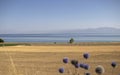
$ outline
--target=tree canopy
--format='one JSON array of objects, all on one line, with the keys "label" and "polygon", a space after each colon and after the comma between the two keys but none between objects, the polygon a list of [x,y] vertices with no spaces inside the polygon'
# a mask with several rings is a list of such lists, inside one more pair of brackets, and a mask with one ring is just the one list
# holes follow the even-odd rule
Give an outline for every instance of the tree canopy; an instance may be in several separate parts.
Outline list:
[{"label": "tree canopy", "polygon": [[74,39],[72,37],[69,41],[70,44],[74,43]]},{"label": "tree canopy", "polygon": [[0,43],[4,43],[4,40],[0,38]]}]

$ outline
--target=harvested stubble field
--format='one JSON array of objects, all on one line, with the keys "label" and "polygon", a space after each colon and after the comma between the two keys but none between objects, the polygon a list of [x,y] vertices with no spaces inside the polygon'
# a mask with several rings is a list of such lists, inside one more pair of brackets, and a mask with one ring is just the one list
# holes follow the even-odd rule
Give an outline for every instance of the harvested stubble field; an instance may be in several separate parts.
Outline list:
[{"label": "harvested stubble field", "polygon": [[[85,61],[86,63],[90,64],[91,67],[90,68],[89,72],[91,72],[91,75],[97,75],[95,72],[95,67],[98,65],[103,65],[105,69],[105,73],[102,75],[112,75],[112,69],[111,64],[112,61],[116,61],[118,65],[117,66],[114,70],[114,74],[113,75],[117,75],[120,74],[120,47],[119,45],[115,46],[111,46],[111,45],[109,46],[22,46],[0,47],[0,75],[61,75],[58,71],[58,69],[61,67],[65,67],[66,69],[66,65],[64,63],[63,65],[62,59],[65,57],[69,57],[70,61],[72,59],[78,59],[80,63],[81,62]],[[84,59],[83,58],[82,54],[86,52],[88,52],[90,53],[90,57],[87,61]],[[80,68],[78,69],[80,74],[80,75],[84,75],[85,70],[84,70]],[[68,62],[69,66],[67,68],[71,69],[71,71],[74,71],[73,66],[69,63]],[[69,75],[66,73],[62,74],[65,75]]]}]

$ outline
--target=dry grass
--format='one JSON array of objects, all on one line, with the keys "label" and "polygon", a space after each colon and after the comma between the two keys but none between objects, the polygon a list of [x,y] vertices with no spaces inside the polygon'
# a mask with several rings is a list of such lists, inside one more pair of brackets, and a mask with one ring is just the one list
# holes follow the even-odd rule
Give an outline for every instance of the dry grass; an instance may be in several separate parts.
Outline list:
[{"label": "dry grass", "polygon": [[10,51],[25,52],[106,52],[110,51],[108,52],[116,51],[120,51],[120,45],[118,46],[12,46],[0,47],[0,51]]},{"label": "dry grass", "polygon": [[[69,57],[71,61],[71,59],[77,59],[81,62],[85,61],[82,56],[83,53],[85,52],[89,52],[91,55],[90,60],[89,58],[86,62],[90,64],[91,66],[91,67],[90,71],[92,75],[96,75],[96,73],[94,71],[96,66],[98,65],[102,65],[104,66],[106,71],[104,75],[112,75],[111,73],[112,68],[110,65],[113,60],[120,64],[120,46],[12,46],[10,47],[0,47],[0,75],[62,75],[58,73],[58,68],[61,67],[65,67],[65,64],[62,63],[62,58],[65,57]],[[115,70],[114,75],[116,75],[120,74],[120,65],[118,65]],[[79,68],[79,72],[83,75],[84,70],[80,69]],[[73,71],[71,64],[68,68],[72,70]],[[67,75],[66,73],[63,75]]]}]

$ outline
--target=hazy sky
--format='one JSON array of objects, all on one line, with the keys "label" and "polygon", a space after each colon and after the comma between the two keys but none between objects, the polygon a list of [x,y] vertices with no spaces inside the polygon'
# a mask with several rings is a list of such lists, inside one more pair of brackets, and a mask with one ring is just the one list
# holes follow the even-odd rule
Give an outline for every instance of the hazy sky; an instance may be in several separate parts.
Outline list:
[{"label": "hazy sky", "polygon": [[111,27],[120,28],[120,0],[0,0],[0,33],[44,33],[55,31],[69,30],[76,29],[90,28],[103,27]]}]

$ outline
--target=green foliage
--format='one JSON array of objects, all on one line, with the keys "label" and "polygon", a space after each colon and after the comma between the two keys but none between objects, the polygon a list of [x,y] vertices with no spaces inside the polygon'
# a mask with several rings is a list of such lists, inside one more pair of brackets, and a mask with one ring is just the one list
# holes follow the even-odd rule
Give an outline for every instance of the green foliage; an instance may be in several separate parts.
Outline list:
[{"label": "green foliage", "polygon": [[[4,46],[17,46],[18,45],[30,46],[30,44],[26,44],[22,43],[24,44],[14,43],[5,43],[4,42]],[[2,43],[0,43],[0,47],[2,47],[3,45]]]},{"label": "green foliage", "polygon": [[74,39],[72,37],[69,41],[70,44],[74,43]]},{"label": "green foliage", "polygon": [[0,43],[4,43],[4,40],[0,38]]},{"label": "green foliage", "polygon": [[56,42],[53,43],[56,44]]}]

